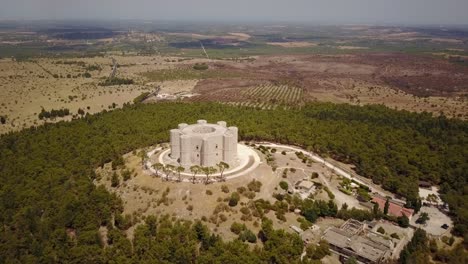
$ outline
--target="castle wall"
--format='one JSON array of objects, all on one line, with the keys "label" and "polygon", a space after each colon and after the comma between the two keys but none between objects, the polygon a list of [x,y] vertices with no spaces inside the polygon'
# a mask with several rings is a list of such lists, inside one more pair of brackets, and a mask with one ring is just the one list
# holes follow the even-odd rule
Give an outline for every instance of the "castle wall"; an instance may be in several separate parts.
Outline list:
[{"label": "castle wall", "polygon": [[181,145],[180,146],[180,162],[181,166],[190,166],[191,164],[191,154],[192,150],[191,145],[192,141],[190,136],[185,135],[181,135],[180,138]]},{"label": "castle wall", "polygon": [[171,154],[171,158],[175,159],[179,159],[180,157],[180,141],[181,131],[178,129],[173,129],[171,130],[170,131],[170,138]]}]

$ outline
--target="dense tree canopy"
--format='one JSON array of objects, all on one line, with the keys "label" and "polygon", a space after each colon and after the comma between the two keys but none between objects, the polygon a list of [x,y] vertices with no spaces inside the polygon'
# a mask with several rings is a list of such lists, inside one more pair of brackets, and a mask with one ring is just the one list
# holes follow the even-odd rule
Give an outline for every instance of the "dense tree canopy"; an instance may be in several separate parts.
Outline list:
[{"label": "dense tree canopy", "polygon": [[[97,263],[106,261],[106,257],[131,258],[142,261],[148,253],[144,243],[135,241],[133,250],[128,240],[117,230],[110,230],[110,240],[116,246],[104,250],[98,235],[98,226],[109,225],[112,214],[120,214],[122,207],[120,200],[103,189],[95,187],[92,182],[95,168],[137,148],[168,141],[170,129],[183,122],[190,123],[202,118],[210,121],[225,120],[230,124],[238,126],[241,138],[245,140],[268,140],[308,147],[323,155],[329,155],[342,161],[355,164],[358,172],[389,189],[414,201],[417,196],[417,181],[424,180],[439,184],[456,222],[455,231],[459,234],[467,233],[468,217],[467,161],[468,153],[468,123],[429,115],[396,111],[380,106],[368,106],[362,107],[322,103],[310,104],[299,109],[287,110],[282,109],[268,110],[234,107],[218,104],[196,103],[162,103],[158,104],[129,106],[110,112],[102,113],[69,122],[61,122],[7,134],[0,137],[0,253],[0,262],[10,262],[14,259],[24,262],[70,262],[82,258]],[[213,235],[205,243],[204,254],[197,255],[201,263],[207,262],[216,257],[221,263],[226,254],[249,258],[251,263],[263,256],[280,261],[286,256],[296,256],[297,238],[283,239],[281,232],[279,241],[291,241],[291,248],[277,248],[276,237],[265,241],[265,248],[272,249],[263,255],[238,246],[238,241],[226,244]],[[181,244],[169,245],[161,242],[154,246],[153,251],[166,252],[161,262],[171,259],[175,262],[182,262],[190,256],[194,258],[192,239],[181,239],[176,243],[185,243],[179,255],[180,261],[170,252]],[[136,230],[136,239],[149,239],[150,227],[142,226]],[[166,232],[178,232],[176,228],[189,228],[180,223]],[[118,252],[111,251],[121,247]]]}]

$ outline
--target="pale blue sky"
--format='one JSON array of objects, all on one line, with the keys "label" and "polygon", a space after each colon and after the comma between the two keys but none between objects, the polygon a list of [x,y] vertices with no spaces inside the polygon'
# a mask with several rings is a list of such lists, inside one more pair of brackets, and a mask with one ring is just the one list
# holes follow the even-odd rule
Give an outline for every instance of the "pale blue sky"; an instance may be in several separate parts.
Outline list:
[{"label": "pale blue sky", "polygon": [[240,21],[290,21],[336,23],[378,23],[419,24],[468,24],[468,0],[281,0],[169,0],[165,1],[157,0],[0,0],[0,19],[118,19],[173,20]]}]

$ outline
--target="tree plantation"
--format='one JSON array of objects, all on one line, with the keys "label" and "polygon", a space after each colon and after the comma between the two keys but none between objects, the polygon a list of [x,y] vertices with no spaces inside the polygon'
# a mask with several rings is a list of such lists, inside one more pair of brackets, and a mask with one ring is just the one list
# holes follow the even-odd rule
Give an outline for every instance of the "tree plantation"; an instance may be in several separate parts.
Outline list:
[{"label": "tree plantation", "polygon": [[[455,223],[454,234],[465,235],[468,231],[468,191],[466,187],[468,175],[468,122],[421,114],[391,110],[382,106],[357,106],[322,103],[310,103],[300,108],[267,110],[210,103],[159,103],[155,104],[139,104],[66,122],[59,122],[0,136],[0,253],[0,263],[198,263],[299,263],[303,245],[299,236],[273,229],[270,222],[265,219],[258,237],[263,247],[252,248],[240,240],[226,242],[208,230],[201,222],[191,222],[173,219],[167,216],[150,216],[136,228],[134,238],[131,242],[113,222],[122,212],[122,203],[118,197],[93,184],[96,168],[110,161],[121,159],[121,155],[139,148],[169,141],[169,130],[180,123],[194,123],[198,118],[210,121],[223,120],[238,126],[240,140],[270,141],[301,146],[322,155],[355,165],[357,172],[389,190],[407,198],[408,207],[417,207],[420,202],[418,196],[418,180],[440,184],[442,197],[449,205]],[[100,226],[107,226],[108,232],[106,242],[99,234]],[[412,259],[410,253],[419,251],[408,248],[404,259]],[[311,210],[309,218],[317,218]]]}]

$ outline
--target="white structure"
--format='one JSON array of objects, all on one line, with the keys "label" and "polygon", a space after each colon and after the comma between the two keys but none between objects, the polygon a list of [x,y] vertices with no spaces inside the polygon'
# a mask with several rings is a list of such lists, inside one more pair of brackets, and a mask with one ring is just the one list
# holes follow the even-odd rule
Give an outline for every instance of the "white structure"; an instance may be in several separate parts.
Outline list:
[{"label": "white structure", "polygon": [[237,127],[226,127],[226,122],[220,121],[215,124],[209,124],[204,120],[198,120],[196,124],[190,125],[183,123],[178,125],[178,129],[174,129],[170,130],[170,135],[171,159],[177,160],[180,165],[187,168],[192,165],[209,166],[214,166],[222,160],[232,166],[236,162],[237,158],[238,131]]}]

